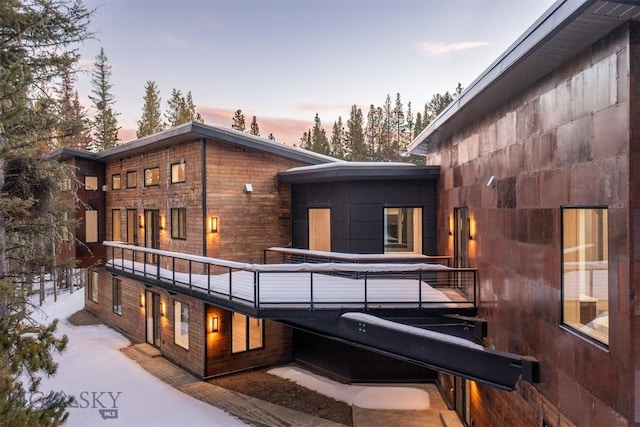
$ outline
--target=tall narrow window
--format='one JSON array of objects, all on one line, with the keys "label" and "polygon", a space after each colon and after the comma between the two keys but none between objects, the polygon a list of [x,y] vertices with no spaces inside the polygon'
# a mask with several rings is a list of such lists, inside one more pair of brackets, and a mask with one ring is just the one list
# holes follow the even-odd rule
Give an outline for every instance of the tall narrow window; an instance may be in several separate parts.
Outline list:
[{"label": "tall narrow window", "polygon": [[608,213],[606,208],[563,208],[562,213],[562,245],[563,249],[562,258],[562,312],[563,324],[600,342],[608,345],[609,339],[608,292],[609,288],[608,273]]},{"label": "tall narrow window", "polygon": [[85,243],[94,243],[98,242],[98,210],[89,210],[89,209],[85,211]]},{"label": "tall narrow window", "polygon": [[138,231],[137,222],[137,211],[134,209],[127,209],[127,217],[126,222],[127,230],[127,243],[137,245],[137,235]]},{"label": "tall narrow window", "polygon": [[310,208],[308,211],[308,228],[309,241],[308,245],[310,250],[327,251],[331,251],[331,212],[330,208]]},{"label": "tall narrow window", "polygon": [[404,207],[402,208],[384,208],[384,247],[385,253],[400,252],[422,254],[422,208],[417,208]]},{"label": "tall narrow window", "polygon": [[99,276],[97,270],[87,269],[86,281],[87,285],[88,297],[91,301],[98,303],[99,287],[98,278]]},{"label": "tall narrow window", "polygon": [[264,333],[263,320],[251,317],[234,312],[232,315],[232,353],[237,353],[255,349],[263,348],[263,337]]},{"label": "tall narrow window", "polygon": [[189,306],[179,301],[174,301],[174,340],[175,344],[188,350],[189,348]]},{"label": "tall narrow window", "polygon": [[112,241],[122,241],[121,230],[121,213],[120,209],[112,209]]},{"label": "tall narrow window", "polygon": [[122,315],[122,297],[121,280],[114,277],[112,280],[112,303],[113,307],[112,309],[115,314]]},{"label": "tall narrow window", "polygon": [[156,167],[152,168],[148,168],[144,170],[144,185],[145,187],[152,186],[158,186],[160,181],[160,171],[159,167]]},{"label": "tall narrow window", "polygon": [[113,175],[112,176],[112,190],[120,190],[121,188],[121,175],[119,174],[115,174]]},{"label": "tall narrow window", "polygon": [[186,218],[186,208],[172,208],[171,211],[171,237],[174,239],[186,239],[186,227],[187,223]]},{"label": "tall narrow window", "polygon": [[127,188],[136,188],[137,186],[137,171],[128,171],[126,175],[126,184]]},{"label": "tall narrow window", "polygon": [[183,160],[182,162],[174,164],[171,165],[171,183],[178,183],[185,182],[185,164]]}]

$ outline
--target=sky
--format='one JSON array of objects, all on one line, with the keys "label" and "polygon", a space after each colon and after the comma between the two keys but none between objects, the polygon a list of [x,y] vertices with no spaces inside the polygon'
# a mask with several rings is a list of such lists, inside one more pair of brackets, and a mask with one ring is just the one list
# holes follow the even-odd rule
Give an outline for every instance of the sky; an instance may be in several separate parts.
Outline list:
[{"label": "sky", "polygon": [[241,109],[248,125],[256,115],[262,137],[273,134],[277,140],[291,144],[298,143],[303,132],[311,128],[317,112],[328,134],[339,116],[346,122],[353,104],[362,108],[365,118],[371,104],[382,107],[388,94],[394,103],[398,92],[405,108],[410,101],[414,116],[435,93],[452,92],[459,82],[465,88],[478,76],[553,4],[554,0],[160,0],[84,0],[86,7],[96,10],[90,27],[96,35],[81,46],[81,68],[88,71],[81,74],[76,85],[83,105],[90,107],[90,70],[102,46],[112,68],[111,84],[123,142],[135,139],[135,130],[142,113],[145,83],[154,80],[160,91],[163,112],[172,90],[191,91],[195,105],[207,124],[231,127],[234,110]]}]

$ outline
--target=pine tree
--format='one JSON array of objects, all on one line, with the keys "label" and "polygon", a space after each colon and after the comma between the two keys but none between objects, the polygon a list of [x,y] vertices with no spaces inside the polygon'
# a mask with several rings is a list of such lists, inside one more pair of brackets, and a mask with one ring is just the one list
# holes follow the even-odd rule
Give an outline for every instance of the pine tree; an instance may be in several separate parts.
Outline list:
[{"label": "pine tree", "polygon": [[29,397],[38,396],[41,376],[55,375],[57,367],[51,353],[65,350],[67,337],[56,338],[56,322],[41,326],[32,316],[33,308],[28,298],[32,283],[30,279],[44,266],[50,270],[64,265],[55,262],[51,247],[60,241],[69,223],[64,221],[64,213],[73,208],[59,194],[60,184],[72,176],[71,171],[58,163],[44,160],[44,155],[51,145],[49,141],[60,137],[60,124],[64,118],[56,104],[58,100],[44,90],[53,80],[60,78],[77,62],[77,43],[87,39],[90,14],[81,3],[73,1],[43,0],[36,2],[14,0],[0,4],[0,135],[0,252],[0,426],[59,426],[67,417],[66,407],[72,400],[59,392],[50,392],[34,403]]},{"label": "pine tree", "polygon": [[392,122],[393,112],[391,106],[391,99],[388,94],[382,110],[381,135],[380,142],[380,146],[377,160],[384,161],[389,161],[392,156]]},{"label": "pine tree", "polygon": [[165,127],[161,117],[161,102],[160,93],[154,81],[147,81],[145,87],[144,105],[141,119],[137,123],[138,127],[137,132],[137,137],[140,138],[164,130]]},{"label": "pine tree", "polygon": [[355,161],[364,161],[368,160],[367,150],[363,128],[364,124],[363,111],[354,104],[351,109],[349,121],[347,121],[346,142],[349,151],[348,160]]},{"label": "pine tree", "polygon": [[401,148],[401,150],[406,151],[410,141],[414,136],[413,135],[415,125],[411,106],[411,102],[408,102],[407,107],[406,118],[406,122],[407,138],[404,144]]},{"label": "pine tree", "polygon": [[395,106],[392,112],[391,122],[391,126],[393,134],[392,143],[389,152],[389,160],[395,161],[400,159],[400,152],[404,144],[405,132],[405,121],[402,102],[401,101],[401,97],[399,93],[396,94]]},{"label": "pine tree", "polygon": [[314,121],[314,125],[311,131],[311,151],[322,154],[328,155],[330,154],[329,143],[327,138],[326,133],[322,126],[320,118],[317,112]]},{"label": "pine tree", "polygon": [[309,132],[305,131],[299,142],[299,147],[308,150],[312,151],[311,133],[311,129],[309,129]]},{"label": "pine tree", "polygon": [[340,159],[345,159],[345,146],[346,140],[345,135],[345,131],[341,116],[339,116],[337,121],[333,123],[332,134],[330,140],[330,152],[333,157]]},{"label": "pine tree", "polygon": [[231,128],[245,133],[246,127],[244,114],[242,112],[242,110],[238,109],[235,113],[233,118],[233,122]]},{"label": "pine tree", "polygon": [[419,134],[424,128],[422,120],[422,114],[419,112],[416,113],[416,118],[414,127],[414,131],[413,136],[414,138],[418,136]]},{"label": "pine tree", "polygon": [[182,95],[181,91],[174,88],[168,101],[168,108],[165,115],[171,128],[191,121],[196,122],[204,123],[203,119],[197,111],[193,101],[191,91],[187,92],[186,97]]},{"label": "pine tree", "polygon": [[256,116],[254,114],[250,127],[250,131],[249,133],[253,135],[260,136],[259,129]]},{"label": "pine tree", "polygon": [[201,116],[196,110],[196,108],[193,102],[192,95],[191,91],[188,91],[185,102],[187,112],[189,121],[201,123],[205,123]]},{"label": "pine tree", "polygon": [[91,82],[93,96],[89,96],[97,113],[91,122],[91,126],[93,131],[93,140],[89,148],[92,151],[101,151],[116,146],[118,142],[118,133],[119,129],[116,116],[120,115],[114,111],[113,106],[115,102],[113,95],[110,93],[112,86],[110,82],[111,74],[111,67],[108,63],[108,59],[104,53],[104,49],[102,47],[96,59]]},{"label": "pine tree", "polygon": [[78,99],[78,93],[74,90],[72,73],[70,69],[65,69],[62,73],[60,87],[56,90],[57,102],[57,106],[59,119],[55,141],[53,148],[63,147],[67,147],[79,149],[88,149],[91,139],[89,134],[86,114]]}]

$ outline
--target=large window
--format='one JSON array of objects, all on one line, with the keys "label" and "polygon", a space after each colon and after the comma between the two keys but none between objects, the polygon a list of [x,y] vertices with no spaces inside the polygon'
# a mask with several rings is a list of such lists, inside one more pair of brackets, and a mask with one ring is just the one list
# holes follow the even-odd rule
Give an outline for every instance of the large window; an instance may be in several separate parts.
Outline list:
[{"label": "large window", "polygon": [[172,208],[171,211],[171,237],[175,239],[186,239],[186,208]]},{"label": "large window", "polygon": [[113,307],[112,309],[115,314],[122,315],[122,297],[121,280],[114,277],[112,280],[112,301]]},{"label": "large window", "polygon": [[234,312],[232,315],[232,353],[244,352],[249,350],[258,349],[263,347],[263,331],[264,331],[262,319],[258,319]]},{"label": "large window", "polygon": [[563,248],[562,259],[562,308],[563,324],[600,342],[608,345],[609,339],[608,295],[608,217],[607,208],[563,208],[562,213],[562,244]]},{"label": "large window", "polygon": [[153,168],[149,168],[144,170],[144,185],[145,187],[152,186],[158,186],[160,181],[160,171],[159,167],[155,167]]},{"label": "large window", "polygon": [[112,190],[120,190],[121,188],[121,175],[119,174],[115,174],[113,175],[112,176]]},{"label": "large window", "polygon": [[98,279],[99,276],[97,271],[91,269],[87,269],[86,280],[87,286],[88,298],[92,301],[98,303],[99,288],[99,284]]},{"label": "large window", "polygon": [[85,176],[85,190],[90,191],[97,191],[98,189],[98,177],[96,176]]},{"label": "large window", "polygon": [[188,350],[189,348],[189,306],[179,301],[174,301],[174,343]]},{"label": "large window", "polygon": [[126,184],[127,188],[136,188],[137,186],[137,171],[128,171],[126,175]]},{"label": "large window", "polygon": [[94,243],[98,242],[98,211],[89,209],[85,211],[85,243]]},{"label": "large window", "polygon": [[400,252],[422,254],[422,208],[402,207],[404,208],[384,208],[384,249],[385,253],[389,253]]},{"label": "large window", "polygon": [[112,240],[115,241],[121,241],[122,239],[121,234],[121,213],[120,209],[112,209]]},{"label": "large window", "polygon": [[171,183],[178,183],[185,182],[185,165],[184,161],[179,163],[173,164],[171,166]]}]

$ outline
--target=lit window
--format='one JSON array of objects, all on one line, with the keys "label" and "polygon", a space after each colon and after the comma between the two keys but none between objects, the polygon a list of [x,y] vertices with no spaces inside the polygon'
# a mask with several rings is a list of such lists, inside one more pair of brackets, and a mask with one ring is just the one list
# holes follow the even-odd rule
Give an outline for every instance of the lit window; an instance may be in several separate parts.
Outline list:
[{"label": "lit window", "polygon": [[180,163],[172,164],[171,167],[171,183],[178,183],[185,182],[185,164],[186,163],[182,162]]},{"label": "lit window", "polygon": [[134,209],[127,209],[127,242],[130,244],[137,244],[137,211]]},{"label": "lit window", "polygon": [[127,188],[136,188],[137,186],[137,171],[128,171],[126,175],[126,184]]},{"label": "lit window", "polygon": [[563,208],[562,213],[562,245],[563,249],[562,260],[563,274],[562,278],[563,324],[598,341],[608,345],[609,339],[608,292],[609,287],[608,274],[608,214],[606,208]]},{"label": "lit window", "polygon": [[85,210],[85,243],[94,243],[98,242],[98,210]]},{"label": "lit window", "polygon": [[422,208],[384,208],[384,249],[385,253],[400,252],[422,254]]},{"label": "lit window", "polygon": [[237,353],[255,349],[263,348],[263,333],[264,331],[262,319],[259,319],[251,317],[234,312],[232,315],[232,353]]},{"label": "lit window", "polygon": [[115,314],[122,315],[122,297],[121,280],[113,277],[112,284],[112,292],[113,296],[112,297],[113,311]]},{"label": "lit window", "polygon": [[88,269],[86,279],[87,284],[88,298],[92,301],[98,303],[99,287],[98,276],[99,278],[98,272],[94,270]]},{"label": "lit window", "polygon": [[85,176],[85,190],[90,191],[97,191],[98,189],[98,177],[96,176]]},{"label": "lit window", "polygon": [[145,187],[151,186],[155,186],[159,185],[160,179],[160,172],[159,167],[154,167],[156,168],[149,168],[144,170],[144,183]]},{"label": "lit window", "polygon": [[121,213],[119,209],[112,209],[112,240],[115,241],[121,241]]},{"label": "lit window", "polygon": [[120,174],[116,174],[112,175],[112,189],[115,190],[120,190],[121,188],[121,178]]},{"label": "lit window", "polygon": [[175,344],[188,350],[189,348],[189,307],[188,305],[178,301],[174,301],[174,340]]},{"label": "lit window", "polygon": [[175,239],[186,239],[186,208],[175,208],[171,210],[171,237]]}]

